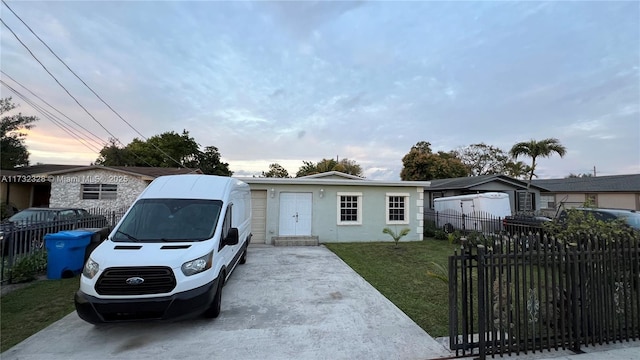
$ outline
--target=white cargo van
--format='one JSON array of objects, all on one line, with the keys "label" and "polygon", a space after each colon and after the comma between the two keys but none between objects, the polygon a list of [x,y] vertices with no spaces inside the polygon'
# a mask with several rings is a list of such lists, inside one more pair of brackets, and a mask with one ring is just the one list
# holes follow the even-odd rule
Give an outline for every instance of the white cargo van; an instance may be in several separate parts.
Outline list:
[{"label": "white cargo van", "polygon": [[202,314],[207,317],[217,317],[220,312],[222,288],[237,264],[246,262],[247,248],[251,239],[251,198],[249,185],[234,178],[205,175],[176,175],[156,178],[139,196],[110,234],[91,254],[85,265],[81,278],[79,291],[75,294],[75,304],[78,315],[87,322],[98,323],[137,320],[171,319]]},{"label": "white cargo van", "polygon": [[482,193],[445,197],[434,199],[434,210],[436,213],[436,225],[448,233],[455,230],[478,231],[485,233],[492,232],[499,232],[502,226],[501,219],[511,215],[511,206],[508,194],[499,192],[488,192]]}]

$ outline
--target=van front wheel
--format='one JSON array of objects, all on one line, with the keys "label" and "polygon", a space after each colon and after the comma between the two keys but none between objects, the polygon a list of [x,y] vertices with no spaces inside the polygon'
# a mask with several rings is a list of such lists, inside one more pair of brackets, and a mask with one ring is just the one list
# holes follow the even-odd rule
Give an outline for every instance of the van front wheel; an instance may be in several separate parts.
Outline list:
[{"label": "van front wheel", "polygon": [[244,249],[244,250],[239,261],[240,264],[245,264],[246,262],[248,247],[249,246],[245,246]]},{"label": "van front wheel", "polygon": [[215,318],[219,316],[221,309],[221,297],[224,279],[223,273],[221,273],[219,279],[218,284],[214,298],[210,306],[204,313],[204,317],[209,318]]}]

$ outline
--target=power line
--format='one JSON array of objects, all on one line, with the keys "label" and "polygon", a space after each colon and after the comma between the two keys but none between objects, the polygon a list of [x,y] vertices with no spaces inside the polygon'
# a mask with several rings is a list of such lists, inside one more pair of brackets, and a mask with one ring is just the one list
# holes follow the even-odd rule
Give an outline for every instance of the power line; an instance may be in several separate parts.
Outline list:
[{"label": "power line", "polygon": [[[106,146],[107,144],[100,137],[84,127],[80,124],[72,119],[52,105],[47,102],[24,85],[19,82],[2,70],[0,68],[0,73],[1,73],[8,78],[17,84],[30,93],[38,99],[50,107],[69,120],[94,137],[94,139],[98,140],[93,142],[99,142],[100,146]],[[61,119],[58,120],[62,121]]]},{"label": "power line", "polygon": [[20,92],[12,87],[2,80],[0,78],[0,83],[6,87],[20,98],[25,102],[31,106],[37,111],[41,113],[44,117],[48,119],[72,137],[77,140],[86,147],[93,152],[100,153],[100,149],[98,149],[83,139],[77,134],[72,130],[68,128],[57,120],[56,120],[54,116],[44,109],[43,109],[37,104],[36,104]]},{"label": "power line", "polygon": [[[43,116],[51,121],[57,126],[66,132],[72,137],[81,142],[84,146],[89,148],[92,152],[100,153],[102,149],[91,148],[89,144],[82,143],[87,141],[73,131],[73,127],[68,124],[66,124],[63,120],[52,114],[48,111],[29,99],[18,91],[13,88],[5,82],[0,79],[0,83],[5,86],[37,111],[41,113]],[[141,162],[145,163],[147,166],[152,167],[147,161],[139,156],[134,152],[130,152],[135,158]],[[70,129],[59,123],[60,122],[72,128]]]},{"label": "power line", "polygon": [[[132,129],[146,141],[147,139],[143,134],[134,127],[127,121],[115,110],[105,101],[83,80],[49,47],[47,43],[38,36],[26,23],[22,18],[15,13],[11,7],[3,0],[2,3],[12,12],[15,17],[19,19],[32,34],[55,56],[77,79],[84,85],[105,105],[117,116]],[[187,168],[184,165],[172,157],[154,144],[150,143],[155,149],[171,160],[176,163],[181,167]]]},{"label": "power line", "polygon": [[[43,68],[56,82],[86,113],[108,133],[113,139],[119,143],[124,146],[124,144],[113,134],[107,129],[76,99],[58,80],[46,67],[20,39],[14,31],[0,18],[0,21],[14,36],[30,54]],[[152,166],[145,160],[139,157],[135,152],[131,152],[137,159],[142,161],[150,167]]]},{"label": "power line", "polygon": [[110,135],[119,142],[120,142],[114,134],[113,134],[105,127],[74,97],[46,67],[33,53],[29,48],[5,22],[0,18],[0,22],[9,30],[20,43],[29,53],[43,68],[54,80],[89,116],[97,123]]}]

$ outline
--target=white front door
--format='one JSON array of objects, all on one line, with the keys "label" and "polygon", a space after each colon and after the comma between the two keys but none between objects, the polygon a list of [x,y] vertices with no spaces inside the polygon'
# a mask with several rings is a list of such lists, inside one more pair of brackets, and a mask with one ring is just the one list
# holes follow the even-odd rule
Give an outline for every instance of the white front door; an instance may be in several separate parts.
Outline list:
[{"label": "white front door", "polygon": [[311,236],[312,209],[312,193],[280,193],[279,236]]}]

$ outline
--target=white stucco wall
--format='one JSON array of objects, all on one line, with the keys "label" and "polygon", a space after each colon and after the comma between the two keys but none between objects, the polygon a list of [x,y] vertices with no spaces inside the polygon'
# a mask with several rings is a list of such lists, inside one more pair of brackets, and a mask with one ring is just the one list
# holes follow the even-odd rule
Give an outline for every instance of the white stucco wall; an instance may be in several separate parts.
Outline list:
[{"label": "white stucco wall", "polygon": [[[56,175],[52,175],[51,188],[50,207],[78,207],[87,209],[96,208],[109,209],[114,210],[129,207],[137,197],[147,186],[148,182],[136,176],[121,172],[105,170],[90,170]],[[81,192],[82,184],[113,184],[117,185],[117,194],[116,199],[92,200],[94,199],[82,199],[82,194]]]}]

